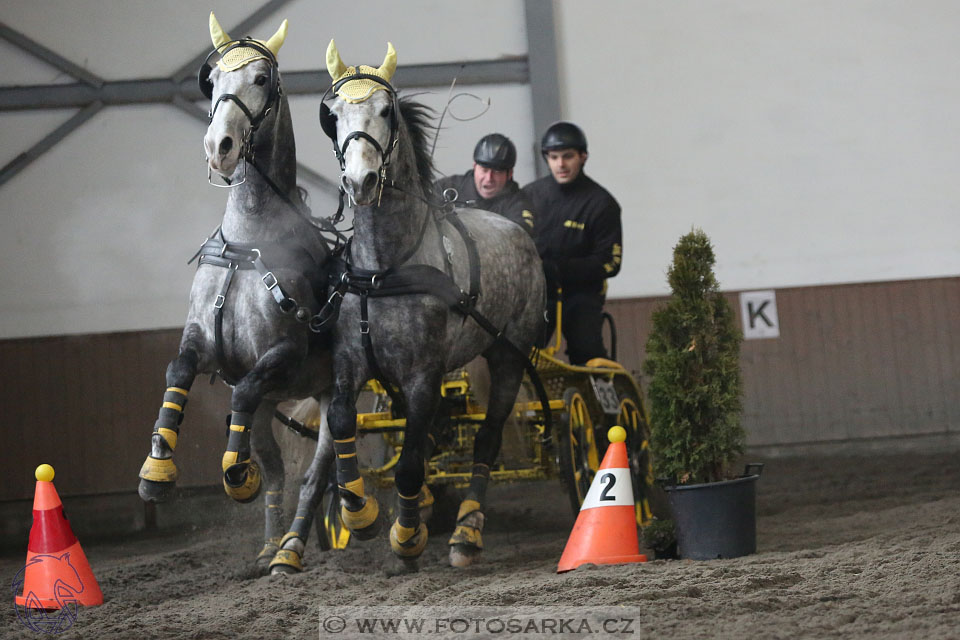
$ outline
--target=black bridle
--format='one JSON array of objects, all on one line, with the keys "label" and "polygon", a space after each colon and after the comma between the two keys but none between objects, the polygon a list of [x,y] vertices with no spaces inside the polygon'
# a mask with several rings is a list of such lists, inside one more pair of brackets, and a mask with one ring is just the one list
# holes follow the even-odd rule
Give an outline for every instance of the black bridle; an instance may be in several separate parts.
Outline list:
[{"label": "black bridle", "polygon": [[[345,155],[350,142],[359,139],[363,139],[373,146],[381,156],[381,164],[379,172],[379,188],[378,203],[379,203],[392,155],[399,141],[399,99],[396,91],[390,82],[376,75],[357,72],[341,79],[328,88],[321,100],[319,118],[322,130],[332,140],[334,152],[340,165],[341,173],[345,170]],[[377,83],[384,87],[391,99],[390,124],[390,132],[387,145],[383,146],[371,135],[365,131],[359,130],[352,131],[346,136],[342,145],[338,144],[337,129],[337,117],[326,102],[329,95],[338,96],[342,85],[354,80],[369,80]],[[334,219],[341,219],[344,202],[345,192],[341,181],[339,188],[340,196],[339,207]]]},{"label": "black bridle", "polygon": [[[240,157],[255,167],[266,179],[275,192],[282,194],[270,178],[256,165],[254,155],[254,139],[260,126],[270,113],[277,110],[283,93],[281,85],[277,60],[272,51],[258,41],[247,37],[222,44],[209,53],[198,70],[198,83],[201,93],[208,99],[212,99],[214,85],[209,78],[212,71],[210,60],[217,53],[222,58],[230,51],[237,48],[251,48],[264,56],[269,64],[270,75],[268,81],[267,97],[260,111],[255,116],[249,108],[235,93],[221,93],[208,114],[208,121],[212,121],[221,102],[230,101],[237,105],[248,119],[251,127],[240,144]],[[213,181],[208,166],[208,181],[217,186]]]}]

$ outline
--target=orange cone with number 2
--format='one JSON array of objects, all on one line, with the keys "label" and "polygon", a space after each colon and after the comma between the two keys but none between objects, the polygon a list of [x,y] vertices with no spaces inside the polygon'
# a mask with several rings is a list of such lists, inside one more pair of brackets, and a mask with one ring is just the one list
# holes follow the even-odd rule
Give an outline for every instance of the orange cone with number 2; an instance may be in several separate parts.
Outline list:
[{"label": "orange cone with number 2", "polygon": [[609,447],[586,496],[557,568],[558,573],[572,570],[584,564],[620,564],[647,561],[647,557],[639,552],[634,498],[625,442],[626,432],[622,427],[614,426],[608,432]]}]

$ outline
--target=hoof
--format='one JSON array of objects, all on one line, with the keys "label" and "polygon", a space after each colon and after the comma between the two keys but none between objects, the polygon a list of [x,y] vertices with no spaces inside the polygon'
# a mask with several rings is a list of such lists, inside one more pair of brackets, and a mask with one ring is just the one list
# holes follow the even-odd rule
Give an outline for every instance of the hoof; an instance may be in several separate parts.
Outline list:
[{"label": "hoof", "polygon": [[249,503],[258,497],[261,487],[261,476],[259,467],[255,461],[231,464],[224,472],[223,478],[224,488],[228,496],[241,503]]},{"label": "hoof", "polygon": [[426,545],[428,537],[428,533],[426,525],[421,522],[415,530],[411,528],[401,526],[396,521],[392,526],[390,532],[390,542],[393,552],[402,559],[406,560],[415,559],[421,555]]},{"label": "hoof", "polygon": [[160,503],[165,502],[171,499],[176,485],[174,482],[158,482],[144,479],[140,479],[138,491],[139,495],[143,501],[153,503]]},{"label": "hoof", "polygon": [[482,557],[482,549],[466,544],[455,544],[450,547],[449,556],[449,561],[451,566],[457,568],[464,568],[472,565],[478,562]]},{"label": "hoof", "polygon": [[379,517],[379,506],[377,500],[371,496],[367,496],[363,507],[357,511],[350,511],[345,506],[341,506],[341,519],[346,527],[350,530],[352,536],[359,540],[370,540],[378,535],[381,528],[381,522]]}]

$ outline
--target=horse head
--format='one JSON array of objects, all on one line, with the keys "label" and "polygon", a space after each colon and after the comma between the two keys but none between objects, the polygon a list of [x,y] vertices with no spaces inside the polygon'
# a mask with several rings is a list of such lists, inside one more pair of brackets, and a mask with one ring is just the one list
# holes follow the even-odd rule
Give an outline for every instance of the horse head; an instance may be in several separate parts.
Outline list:
[{"label": "horse head", "polygon": [[341,187],[357,205],[367,205],[376,203],[385,172],[397,143],[399,131],[399,104],[396,92],[390,83],[396,67],[396,52],[389,42],[385,59],[379,68],[362,65],[348,67],[343,63],[332,39],[327,51],[327,67],[333,82],[331,90],[335,97],[329,104],[325,101],[321,102],[320,119],[323,130],[333,140],[334,148],[341,165]]},{"label": "horse head", "polygon": [[[247,38],[236,40],[227,35],[211,11],[209,22],[211,38],[215,48],[201,66],[198,77],[201,91],[211,101],[210,122],[204,138],[204,144],[209,170],[229,179],[234,174],[241,159],[249,158],[252,139],[263,120],[278,109],[281,92],[277,56],[286,36],[288,22],[284,20],[277,32],[266,42]],[[220,58],[215,65],[210,65],[210,58],[219,53]]]}]

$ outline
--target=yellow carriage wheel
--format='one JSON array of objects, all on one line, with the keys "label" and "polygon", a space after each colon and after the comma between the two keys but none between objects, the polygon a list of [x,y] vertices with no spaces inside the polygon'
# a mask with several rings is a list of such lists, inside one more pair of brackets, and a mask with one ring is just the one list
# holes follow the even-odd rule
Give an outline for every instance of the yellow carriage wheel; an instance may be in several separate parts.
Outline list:
[{"label": "yellow carriage wheel", "polygon": [[636,402],[628,397],[621,401],[617,424],[627,429],[627,447],[633,487],[637,523],[641,526],[647,526],[653,517],[650,501],[651,495],[656,489],[652,460],[649,444],[649,429]]},{"label": "yellow carriage wheel", "polygon": [[589,489],[600,463],[600,456],[593,424],[586,402],[577,388],[568,388],[564,394],[565,411],[561,420],[559,439],[559,457],[560,475],[566,486],[573,510],[577,513]]}]

